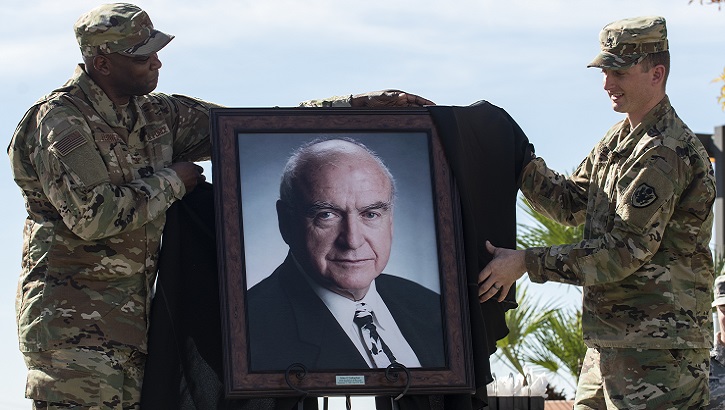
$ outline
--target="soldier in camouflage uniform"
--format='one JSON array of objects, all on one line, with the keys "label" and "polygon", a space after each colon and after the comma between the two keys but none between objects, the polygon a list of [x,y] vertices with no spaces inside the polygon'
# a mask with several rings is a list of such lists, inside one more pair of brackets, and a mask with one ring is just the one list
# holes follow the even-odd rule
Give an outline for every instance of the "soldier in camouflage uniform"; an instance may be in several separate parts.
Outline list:
[{"label": "soldier in camouflage uniform", "polygon": [[719,331],[715,336],[715,344],[710,353],[711,364],[709,380],[710,392],[710,404],[708,409],[719,410],[725,410],[725,275],[721,275],[716,278],[714,288],[714,300],[711,306],[716,308],[719,327]]},{"label": "soldier in camouflage uniform", "polygon": [[486,244],[494,259],[479,275],[479,294],[482,301],[494,297],[501,301],[512,285],[527,271],[532,282],[555,281],[583,286],[583,334],[588,348],[579,380],[575,402],[575,409],[698,409],[708,403],[709,348],[714,338],[709,298],[714,272],[709,244],[713,220],[712,206],[715,198],[715,178],[706,151],[692,131],[678,118],[664,90],[670,65],[665,19],[658,16],[620,20],[605,26],[600,35],[601,53],[587,66],[602,68],[605,89],[615,110],[628,116],[610,129],[570,177],[549,170],[543,159],[535,157],[522,171],[521,190],[537,211],[561,223],[574,226],[584,223],[584,240],[578,243],[513,251]]},{"label": "soldier in camouflage uniform", "polygon": [[[210,159],[209,110],[214,104],[184,96],[154,93],[161,63],[156,54],[174,37],[155,29],[147,13],[132,4],[118,3],[99,6],[80,17],[73,27],[85,62],[79,65],[70,81],[33,104],[19,124],[8,149],[14,178],[23,193],[28,214],[25,226],[22,268],[16,304],[19,341],[28,369],[26,393],[37,409],[129,409],[138,408],[147,344],[148,315],[166,209],[205,179],[195,161]],[[409,105],[431,103],[411,94],[392,90],[355,95],[346,99],[358,106]]]},{"label": "soldier in camouflage uniform", "polygon": [[70,81],[33,104],[19,124],[8,149],[15,181],[22,190],[28,214],[24,230],[22,269],[17,298],[17,319],[20,347],[28,367],[26,394],[38,409],[138,408],[145,355],[149,307],[166,208],[192,190],[203,179],[202,168],[188,161],[208,160],[210,153],[208,103],[184,96],[150,93],[156,87],[160,63],[156,53],[174,38],[155,29],[146,13],[132,4],[102,5],[79,18],[74,27],[84,63],[79,65]]}]

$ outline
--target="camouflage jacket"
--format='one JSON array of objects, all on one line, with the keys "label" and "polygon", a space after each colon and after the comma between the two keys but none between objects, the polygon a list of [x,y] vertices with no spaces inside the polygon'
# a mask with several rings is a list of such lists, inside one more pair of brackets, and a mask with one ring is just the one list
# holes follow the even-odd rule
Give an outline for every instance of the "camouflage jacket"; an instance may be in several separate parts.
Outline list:
[{"label": "camouflage jacket", "polygon": [[710,395],[710,404],[708,409],[712,409],[725,410],[725,345],[716,342],[715,345],[711,351],[711,359],[709,379]]},{"label": "camouflage jacket", "polygon": [[175,172],[167,167],[174,162],[209,159],[210,149],[208,103],[186,97],[156,93],[133,98],[125,110],[115,106],[79,65],[70,81],[37,102],[19,123],[8,149],[14,179],[22,190],[28,215],[25,225],[21,272],[16,303],[16,312],[21,351],[38,351],[81,346],[126,346],[145,351],[151,289],[155,276],[158,251],[167,208],[185,194],[185,187]]},{"label": "camouflage jacket", "polygon": [[626,119],[612,127],[570,177],[566,177],[549,169],[541,158],[534,158],[523,171],[521,190],[538,211],[561,223],[574,226],[584,223],[584,240],[579,243],[528,249],[526,253],[526,267],[532,282],[555,281],[583,286],[583,328],[585,343],[591,347],[659,348],[705,348],[712,345],[713,328],[710,304],[714,270],[709,244],[713,221],[712,207],[715,196],[714,174],[705,149],[697,138],[679,118],[666,96],[633,130]]}]

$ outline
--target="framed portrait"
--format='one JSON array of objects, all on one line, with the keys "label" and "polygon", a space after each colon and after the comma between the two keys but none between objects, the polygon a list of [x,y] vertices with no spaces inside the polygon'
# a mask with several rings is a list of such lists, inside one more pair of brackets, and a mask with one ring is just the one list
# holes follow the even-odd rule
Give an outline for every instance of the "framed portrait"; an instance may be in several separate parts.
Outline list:
[{"label": "framed portrait", "polygon": [[[321,396],[368,394],[436,394],[473,392],[474,386],[459,200],[447,159],[427,109],[299,108],[214,108],[211,112],[215,196],[226,393],[230,398],[310,395]],[[372,326],[361,324],[357,317],[371,317]],[[363,313],[361,306],[374,307],[374,312]]]}]

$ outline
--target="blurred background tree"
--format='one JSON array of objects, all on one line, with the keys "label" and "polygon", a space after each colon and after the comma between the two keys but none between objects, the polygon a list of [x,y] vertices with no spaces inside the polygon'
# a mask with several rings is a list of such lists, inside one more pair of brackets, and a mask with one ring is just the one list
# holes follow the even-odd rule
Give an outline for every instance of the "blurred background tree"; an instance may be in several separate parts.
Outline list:
[{"label": "blurred background tree", "polygon": [[541,305],[539,299],[532,299],[525,286],[517,288],[517,301],[519,305],[516,309],[509,310],[504,314],[509,331],[507,336],[497,342],[497,358],[504,360],[511,368],[526,378],[527,359],[532,348],[532,342],[536,340],[536,335],[546,323],[546,317],[554,311],[550,304]]},{"label": "blurred background tree", "polygon": [[[581,310],[560,308],[550,311],[546,316],[544,324],[540,326],[534,337],[537,343],[533,344],[525,358],[526,361],[556,374],[564,373],[569,376],[575,381],[570,387],[576,390],[576,384],[581,370],[583,359],[586,353],[586,348],[582,336]],[[563,379],[569,381],[568,377]]]}]

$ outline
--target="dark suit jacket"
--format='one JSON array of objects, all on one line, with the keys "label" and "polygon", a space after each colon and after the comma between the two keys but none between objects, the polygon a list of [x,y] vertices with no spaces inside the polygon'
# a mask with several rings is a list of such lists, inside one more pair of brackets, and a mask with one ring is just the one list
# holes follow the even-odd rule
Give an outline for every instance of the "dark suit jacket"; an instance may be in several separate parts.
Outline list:
[{"label": "dark suit jacket", "polygon": [[[284,262],[268,277],[247,291],[247,305],[251,370],[284,370],[294,363],[301,363],[311,370],[332,369],[367,369],[368,365],[330,311],[309,285],[289,255]],[[437,293],[408,280],[382,273],[376,280],[376,288],[423,367],[442,367],[445,363],[441,314],[441,298]]]}]

